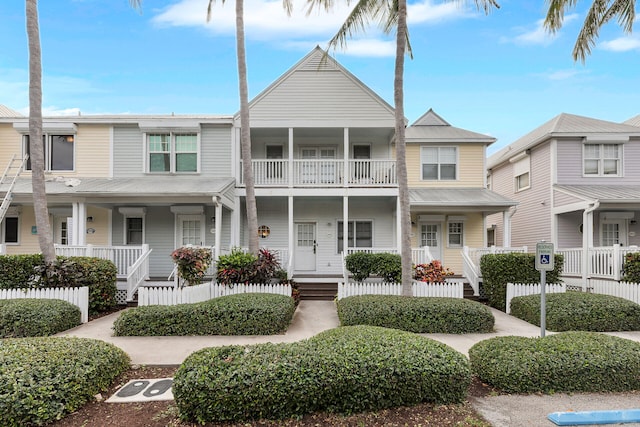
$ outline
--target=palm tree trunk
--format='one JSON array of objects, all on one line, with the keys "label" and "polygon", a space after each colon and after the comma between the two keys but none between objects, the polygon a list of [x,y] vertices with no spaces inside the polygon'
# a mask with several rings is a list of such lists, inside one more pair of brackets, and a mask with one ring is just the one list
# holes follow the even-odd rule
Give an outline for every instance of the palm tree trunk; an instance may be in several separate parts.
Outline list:
[{"label": "palm tree trunk", "polygon": [[398,0],[398,16],[396,40],[396,56],[394,76],[395,129],[396,145],[396,166],[398,177],[398,187],[400,210],[401,255],[402,273],[402,296],[412,296],[412,264],[410,235],[411,227],[406,158],[404,103],[403,83],[404,63],[407,40],[407,28],[406,23],[407,9],[406,0]]},{"label": "palm tree trunk", "polygon": [[29,136],[32,176],[32,190],[35,216],[39,245],[46,264],[51,264],[56,260],[55,251],[50,227],[45,185],[44,170],[44,152],[42,132],[42,77],[41,52],[37,4],[37,0],[26,0],[26,15],[29,52],[29,102],[30,106],[29,121]]},{"label": "palm tree trunk", "polygon": [[249,251],[257,255],[259,250],[258,239],[257,210],[255,192],[255,184],[252,166],[251,144],[250,131],[250,115],[248,103],[248,91],[246,57],[244,34],[243,9],[243,0],[236,0],[236,34],[240,103],[241,139],[241,148],[243,164],[243,174],[246,192],[246,212],[248,225],[249,241]]}]

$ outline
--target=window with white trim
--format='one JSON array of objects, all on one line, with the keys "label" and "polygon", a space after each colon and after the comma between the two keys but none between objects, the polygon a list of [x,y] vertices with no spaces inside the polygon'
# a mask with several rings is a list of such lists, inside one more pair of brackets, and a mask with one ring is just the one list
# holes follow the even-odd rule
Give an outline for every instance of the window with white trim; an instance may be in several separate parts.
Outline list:
[{"label": "window with white trim", "polygon": [[463,247],[463,242],[464,222],[448,222],[448,247]]},{"label": "window with white trim", "polygon": [[[45,171],[74,171],[74,148],[75,136],[71,134],[62,135],[50,134],[44,133],[43,137],[44,165]],[[29,155],[25,169],[31,171],[31,149],[29,135],[23,135],[23,154]]]},{"label": "window with white trim", "polygon": [[149,133],[146,135],[148,159],[147,171],[151,173],[193,173],[199,171],[199,165],[198,156],[199,152],[198,135],[195,133]]},{"label": "window with white trim", "polygon": [[458,160],[457,147],[429,147],[423,146],[421,149],[421,176],[422,180],[457,180],[457,166]]},{"label": "window with white trim", "polygon": [[[360,221],[355,220],[353,221],[348,221],[348,237],[347,247],[371,248],[373,244],[373,222],[369,220]],[[338,253],[342,253],[343,249],[344,230],[343,221],[338,221],[337,241]]]},{"label": "window with white trim", "polygon": [[8,216],[3,219],[2,236],[2,242],[8,244],[19,244],[19,217]]},{"label": "window with white trim", "polygon": [[515,189],[516,192],[524,190],[530,188],[531,184],[530,179],[530,156],[526,154],[526,156],[518,160],[513,163],[513,170]]},{"label": "window with white trim", "polygon": [[125,244],[130,245],[140,245],[144,243],[144,238],[143,240],[144,232],[144,217],[125,217],[125,223],[126,229]]},{"label": "window with white trim", "polygon": [[622,176],[622,144],[583,144],[583,172],[584,176]]}]

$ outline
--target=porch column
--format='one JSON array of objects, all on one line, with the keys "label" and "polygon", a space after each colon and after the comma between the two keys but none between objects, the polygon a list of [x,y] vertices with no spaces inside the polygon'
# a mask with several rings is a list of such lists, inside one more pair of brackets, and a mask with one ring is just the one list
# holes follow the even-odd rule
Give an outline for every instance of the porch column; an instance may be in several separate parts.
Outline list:
[{"label": "porch column", "polygon": [[503,247],[507,248],[511,247],[511,219],[516,212],[518,208],[514,206],[503,212]]},{"label": "porch column", "polygon": [[343,186],[347,188],[350,180],[349,155],[349,128],[344,128],[343,145],[343,158],[344,162],[343,171]]},{"label": "porch column", "polygon": [[215,196],[213,198],[215,209],[215,228],[214,255],[214,260],[217,260],[220,255],[221,245],[222,218],[222,204],[219,197]]},{"label": "porch column", "polygon": [[293,161],[294,157],[294,141],[293,128],[289,128],[288,131],[288,182],[289,188],[293,188],[294,176],[294,165]]},{"label": "porch column", "polygon": [[78,229],[77,225],[79,220],[78,207],[77,202],[72,202],[72,217],[71,224],[67,224],[68,230],[67,230],[70,235],[70,239],[68,239],[70,245],[79,245],[78,240]]},{"label": "porch column", "polygon": [[72,202],[72,223],[69,231],[71,232],[71,245],[86,245],[86,206],[84,202]]},{"label": "porch column", "polygon": [[583,215],[583,228],[582,257],[582,291],[586,293],[587,287],[587,281],[589,280],[590,248],[593,247],[593,213],[599,206],[599,202],[596,202],[584,210]]},{"label": "porch column", "polygon": [[348,255],[347,250],[349,242],[348,236],[349,206],[349,201],[348,196],[343,196],[343,252],[344,256]]},{"label": "porch column", "polygon": [[231,221],[231,234],[230,238],[231,242],[231,246],[240,246],[240,238],[241,216],[241,210],[242,210],[239,196],[236,197],[235,207],[231,214],[230,223]]},{"label": "porch column", "polygon": [[295,245],[294,222],[294,217],[293,200],[293,196],[289,195],[288,198],[288,237],[289,259],[290,263],[287,267],[290,279],[293,273],[295,262]]},{"label": "porch column", "polygon": [[[402,239],[401,224],[402,220],[400,212],[401,210],[400,202],[400,198],[398,195],[396,198],[396,249],[400,254],[401,252]],[[418,246],[420,246],[419,243]]]}]

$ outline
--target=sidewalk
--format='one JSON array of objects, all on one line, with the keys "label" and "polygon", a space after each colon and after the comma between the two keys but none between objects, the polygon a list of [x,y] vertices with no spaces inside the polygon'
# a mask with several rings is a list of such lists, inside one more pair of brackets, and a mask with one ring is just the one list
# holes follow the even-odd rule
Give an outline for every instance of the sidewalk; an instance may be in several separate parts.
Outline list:
[{"label": "sidewalk", "polygon": [[[148,365],[178,365],[191,353],[202,348],[222,345],[292,342],[311,337],[325,330],[339,326],[335,303],[331,301],[302,301],[298,307],[288,331],[283,335],[263,336],[198,336],[176,337],[112,337],[112,326],[119,313],[106,316],[57,335],[100,339],[118,346],[130,355],[133,364]],[[553,395],[504,395],[470,399],[473,407],[495,427],[520,427],[555,426],[547,417],[549,413],[564,411],[608,410],[640,408],[640,393],[610,393],[606,394],[578,393],[569,395],[558,393]],[[421,334],[444,343],[466,355],[475,343],[492,337],[512,335],[531,337],[540,337],[540,328],[498,310],[492,309],[495,320],[494,332],[482,334]],[[614,335],[640,342],[640,331],[609,333]],[[640,426],[636,424],[625,424],[625,426]]]}]

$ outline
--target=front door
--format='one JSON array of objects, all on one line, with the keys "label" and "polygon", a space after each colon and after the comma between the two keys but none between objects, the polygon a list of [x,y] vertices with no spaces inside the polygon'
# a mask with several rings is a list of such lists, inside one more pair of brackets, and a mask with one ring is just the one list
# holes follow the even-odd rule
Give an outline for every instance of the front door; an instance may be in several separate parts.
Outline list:
[{"label": "front door", "polygon": [[68,245],[71,243],[70,238],[69,228],[68,226],[71,221],[68,221],[72,218],[70,218],[59,216],[54,216],[54,243],[61,245]]},{"label": "front door", "polygon": [[421,246],[425,246],[429,247],[429,251],[434,259],[442,261],[441,240],[441,228],[440,223],[426,223],[421,225]]},{"label": "front door", "polygon": [[303,162],[301,172],[301,180],[303,184],[334,184],[338,182],[335,160],[336,156],[336,149],[331,147],[303,147],[301,150],[301,158],[308,161]]},{"label": "front door", "polygon": [[295,248],[295,271],[315,271],[316,267],[316,223],[308,223],[296,223]]},{"label": "front door", "polygon": [[204,244],[204,238],[203,215],[178,215],[177,221],[176,240],[176,247],[180,247],[188,245],[201,246]]},{"label": "front door", "polygon": [[601,246],[613,246],[614,244],[627,245],[627,227],[626,220],[622,219],[609,219],[601,221]]}]

